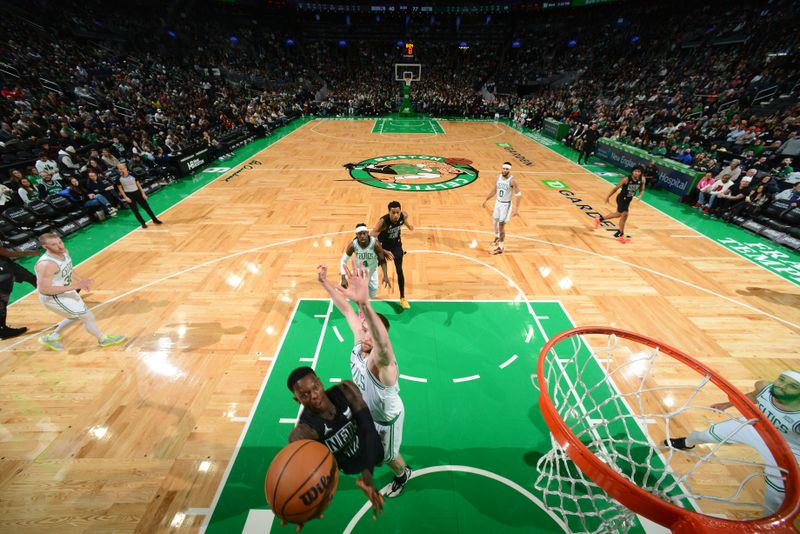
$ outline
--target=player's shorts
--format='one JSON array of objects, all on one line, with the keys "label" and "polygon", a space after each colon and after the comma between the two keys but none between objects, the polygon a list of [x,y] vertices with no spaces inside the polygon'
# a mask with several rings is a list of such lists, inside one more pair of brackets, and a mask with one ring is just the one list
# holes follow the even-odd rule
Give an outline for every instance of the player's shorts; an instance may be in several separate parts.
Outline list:
[{"label": "player's shorts", "polygon": [[494,209],[493,218],[494,220],[499,222],[506,223],[509,221],[511,212],[511,202],[506,202],[496,201]]},{"label": "player's shorts", "polygon": [[370,274],[369,287],[368,285],[369,290],[369,294],[370,298],[375,298],[379,287],[379,279],[378,272],[377,268]]},{"label": "player's shorts", "polygon": [[375,422],[376,429],[380,437],[384,452],[384,463],[394,460],[399,454],[403,433],[404,409],[392,421],[386,422]]},{"label": "player's shorts", "polygon": [[616,200],[617,206],[617,213],[623,213],[629,211],[629,207],[633,198],[626,198],[622,196],[617,196]]},{"label": "player's shorts", "polygon": [[87,309],[85,304],[77,292],[75,290],[52,296],[39,294],[39,300],[46,308],[68,319],[79,318],[87,313]]},{"label": "player's shorts", "polygon": [[771,513],[776,512],[784,500],[785,492],[784,483],[772,454],[760,434],[753,428],[752,424],[747,424],[743,418],[737,418],[713,425],[707,430],[708,434],[717,441],[722,443],[741,444],[754,448],[758,452],[766,466],[764,470],[765,490],[765,502]]}]

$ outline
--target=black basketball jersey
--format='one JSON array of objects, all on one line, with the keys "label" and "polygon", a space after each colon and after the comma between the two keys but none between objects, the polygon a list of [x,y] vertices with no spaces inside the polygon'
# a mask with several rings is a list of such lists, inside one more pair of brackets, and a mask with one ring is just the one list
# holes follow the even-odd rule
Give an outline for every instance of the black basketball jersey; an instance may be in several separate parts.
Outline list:
[{"label": "black basketball jersey", "polygon": [[357,424],[355,420],[354,412],[338,385],[325,391],[328,397],[336,408],[336,414],[333,420],[329,420],[318,417],[305,408],[300,417],[299,422],[307,425],[316,431],[325,445],[333,454],[337,461],[339,468],[347,474],[354,474],[362,472],[360,466],[361,462],[359,457],[361,453]]},{"label": "black basketball jersey", "polygon": [[619,195],[620,199],[625,200],[630,200],[634,197],[641,187],[642,183],[641,177],[637,180],[634,179],[633,176],[629,176],[626,185],[621,188]]},{"label": "black basketball jersey", "polygon": [[379,235],[379,240],[384,247],[387,247],[387,244],[394,244],[401,241],[401,228],[405,221],[403,212],[402,211],[399,218],[396,223],[391,221],[389,214],[385,215],[381,218],[383,222],[383,229]]}]

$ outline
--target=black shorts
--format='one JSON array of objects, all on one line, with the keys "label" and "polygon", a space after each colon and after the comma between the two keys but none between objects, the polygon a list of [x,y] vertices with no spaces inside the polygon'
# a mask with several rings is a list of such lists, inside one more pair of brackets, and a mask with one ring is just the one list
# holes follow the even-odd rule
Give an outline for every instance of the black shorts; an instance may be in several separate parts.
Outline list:
[{"label": "black shorts", "polygon": [[386,243],[380,242],[383,249],[392,253],[395,257],[400,256],[401,258],[403,254],[402,243],[401,241],[387,241]]},{"label": "black shorts", "polygon": [[616,200],[617,206],[617,212],[621,213],[629,211],[629,207],[633,197],[629,198],[618,196]]}]

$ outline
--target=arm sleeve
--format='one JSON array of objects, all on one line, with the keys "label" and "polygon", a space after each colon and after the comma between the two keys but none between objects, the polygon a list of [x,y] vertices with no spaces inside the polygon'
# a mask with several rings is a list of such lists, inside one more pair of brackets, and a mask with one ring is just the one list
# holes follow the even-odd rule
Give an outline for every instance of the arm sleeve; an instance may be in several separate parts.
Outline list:
[{"label": "arm sleeve", "polygon": [[345,269],[345,267],[348,261],[351,256],[349,255],[345,252],[342,257],[340,261],[340,272],[341,276],[346,274]]}]

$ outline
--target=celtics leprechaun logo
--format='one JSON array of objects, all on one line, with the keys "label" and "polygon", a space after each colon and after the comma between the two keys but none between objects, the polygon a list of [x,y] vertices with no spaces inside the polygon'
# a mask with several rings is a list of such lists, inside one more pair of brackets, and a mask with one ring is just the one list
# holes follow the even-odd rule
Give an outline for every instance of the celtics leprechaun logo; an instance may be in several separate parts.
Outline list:
[{"label": "celtics leprechaun logo", "polygon": [[471,166],[472,161],[462,158],[447,158],[438,156],[418,155],[391,155],[372,158],[356,163],[348,163],[343,166],[350,171],[351,178],[369,186],[400,191],[439,191],[458,188],[473,182],[478,178],[478,171]]}]

